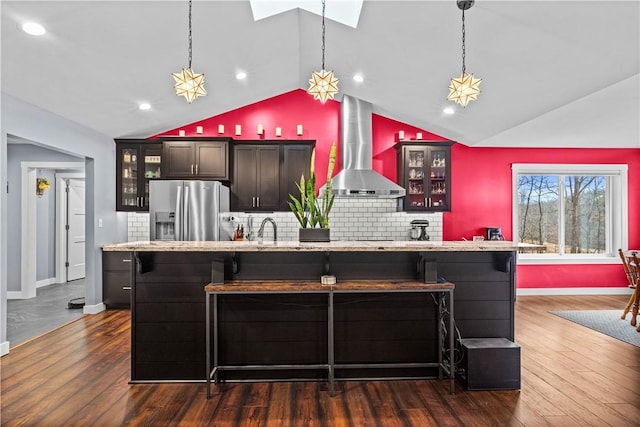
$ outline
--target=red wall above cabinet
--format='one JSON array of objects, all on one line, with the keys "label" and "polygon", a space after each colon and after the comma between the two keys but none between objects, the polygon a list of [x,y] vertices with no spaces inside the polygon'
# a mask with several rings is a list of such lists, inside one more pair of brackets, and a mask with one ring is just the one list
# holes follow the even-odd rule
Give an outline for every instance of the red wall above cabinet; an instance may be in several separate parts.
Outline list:
[{"label": "red wall above cabinet", "polygon": [[[326,178],[329,150],[333,141],[339,142],[339,120],[340,102],[330,100],[323,104],[315,100],[303,90],[298,89],[215,116],[166,131],[156,136],[178,136],[180,130],[185,130],[185,136],[227,136],[239,140],[280,139],[287,140],[306,139],[316,139],[316,175],[319,186],[325,184]],[[298,124],[303,125],[303,134],[299,137],[296,132]],[[241,136],[235,136],[235,125],[241,125]],[[263,135],[257,135],[257,125],[262,124],[264,131]],[[276,127],[280,127],[282,131],[281,137],[276,137],[275,132]],[[218,134],[218,125],[224,125],[224,134]],[[202,126],[203,131],[202,135],[196,132],[198,126]],[[336,167],[335,174],[340,170]]]},{"label": "red wall above cabinet", "polygon": [[[168,136],[179,136],[179,131],[184,130],[186,136],[228,136],[237,140],[280,139],[286,140],[307,139],[316,139],[316,174],[318,186],[325,184],[329,151],[333,140],[338,144],[338,157],[334,175],[341,170],[340,165],[339,133],[340,125],[340,103],[331,99],[324,104],[315,100],[302,89],[298,89],[212,117],[169,130],[153,137]],[[394,147],[400,130],[405,131],[405,139],[414,139],[417,132],[423,132],[423,139],[438,140],[447,140],[427,131],[375,114],[372,119],[373,149],[373,168],[396,183],[396,164]],[[257,135],[257,124],[262,124],[264,131],[263,135]],[[296,131],[299,124],[303,125],[303,135],[297,136]],[[239,137],[235,135],[235,125],[240,125],[242,133]],[[275,132],[276,127],[281,127],[282,137],[276,137]],[[218,134],[218,125],[224,125],[224,134]],[[203,134],[197,133],[197,126],[202,126]]]}]

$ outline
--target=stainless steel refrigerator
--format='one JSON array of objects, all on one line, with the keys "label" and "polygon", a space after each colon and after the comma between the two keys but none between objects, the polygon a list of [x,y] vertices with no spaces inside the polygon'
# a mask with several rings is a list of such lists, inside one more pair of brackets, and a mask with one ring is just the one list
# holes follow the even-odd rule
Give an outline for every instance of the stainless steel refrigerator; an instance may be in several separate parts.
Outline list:
[{"label": "stainless steel refrigerator", "polygon": [[150,207],[150,240],[174,240],[181,241],[202,240],[231,240],[233,228],[229,220],[230,199],[229,188],[217,181],[165,180],[151,180],[149,190]]}]

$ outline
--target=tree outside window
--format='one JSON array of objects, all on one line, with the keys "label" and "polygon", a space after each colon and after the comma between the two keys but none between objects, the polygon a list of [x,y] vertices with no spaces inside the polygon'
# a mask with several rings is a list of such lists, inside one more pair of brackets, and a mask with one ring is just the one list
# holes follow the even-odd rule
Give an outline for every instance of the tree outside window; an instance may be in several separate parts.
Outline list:
[{"label": "tree outside window", "polygon": [[608,225],[607,210],[607,191],[609,177],[602,175],[532,175],[518,174],[517,206],[518,212],[518,236],[519,242],[545,246],[540,252],[555,254],[604,254],[608,252],[607,243],[607,229]]}]

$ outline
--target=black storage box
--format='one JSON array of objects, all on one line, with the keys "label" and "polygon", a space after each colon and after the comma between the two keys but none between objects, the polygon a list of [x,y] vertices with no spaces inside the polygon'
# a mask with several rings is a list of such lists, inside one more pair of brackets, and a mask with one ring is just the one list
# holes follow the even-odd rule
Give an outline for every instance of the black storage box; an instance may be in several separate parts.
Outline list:
[{"label": "black storage box", "polygon": [[520,346],[505,338],[472,338],[470,339],[461,339],[460,342],[462,347],[463,355],[461,366],[465,371],[458,376],[466,386],[468,390],[486,390],[521,389],[521,351]]},{"label": "black storage box", "polygon": [[437,264],[436,260],[428,259],[424,259],[424,283],[437,283]]},{"label": "black storage box", "polygon": [[218,284],[224,284],[224,267],[225,269],[224,259],[220,258],[221,259],[215,259],[212,261],[211,278],[211,283],[215,285]]}]

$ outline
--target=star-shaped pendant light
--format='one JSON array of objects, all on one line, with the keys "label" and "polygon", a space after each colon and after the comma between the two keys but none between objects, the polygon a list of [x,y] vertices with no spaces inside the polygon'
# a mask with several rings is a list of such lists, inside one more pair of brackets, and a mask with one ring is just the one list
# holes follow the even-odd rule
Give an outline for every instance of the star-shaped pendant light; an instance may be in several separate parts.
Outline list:
[{"label": "star-shaped pendant light", "polygon": [[464,71],[460,77],[451,79],[449,88],[450,92],[448,96],[448,100],[451,100],[464,107],[472,100],[476,100],[480,91],[478,86],[482,80],[480,79],[476,79],[473,74],[468,74]]},{"label": "star-shaped pendant light", "polygon": [[334,72],[325,70],[325,0],[322,0],[322,70],[313,72],[309,84],[308,93],[314,96],[314,99],[319,100],[323,103],[325,103],[327,99],[333,99],[335,95],[339,92],[338,86],[339,79],[335,77]]},{"label": "star-shaped pendant light", "polygon": [[449,87],[450,92],[447,99],[455,102],[465,108],[470,100],[476,100],[479,93],[480,93],[479,85],[483,79],[475,78],[473,74],[466,73],[465,60],[465,21],[464,12],[473,6],[475,0],[457,0],[457,5],[462,11],[462,74],[456,78],[452,78]]},{"label": "star-shaped pendant light", "polygon": [[339,92],[337,85],[339,81],[334,75],[333,71],[327,71],[323,69],[320,71],[316,71],[312,73],[312,77],[309,81],[310,86],[307,92],[314,96],[314,99],[319,100],[323,103],[328,99],[333,99],[335,95]]},{"label": "star-shaped pendant light", "polygon": [[173,77],[176,83],[174,87],[176,91],[176,96],[184,96],[189,103],[191,103],[199,96],[206,96],[207,92],[204,88],[204,74],[195,73],[191,68],[183,68],[181,72],[172,74]]},{"label": "star-shaped pendant light", "polygon": [[188,103],[191,103],[200,96],[206,96],[207,93],[204,87],[204,74],[194,72],[191,67],[192,59],[192,1],[189,0],[189,8],[188,21],[189,25],[188,54],[188,68],[183,68],[181,72],[176,73],[172,73],[175,83],[174,87],[177,96],[184,96]]}]

